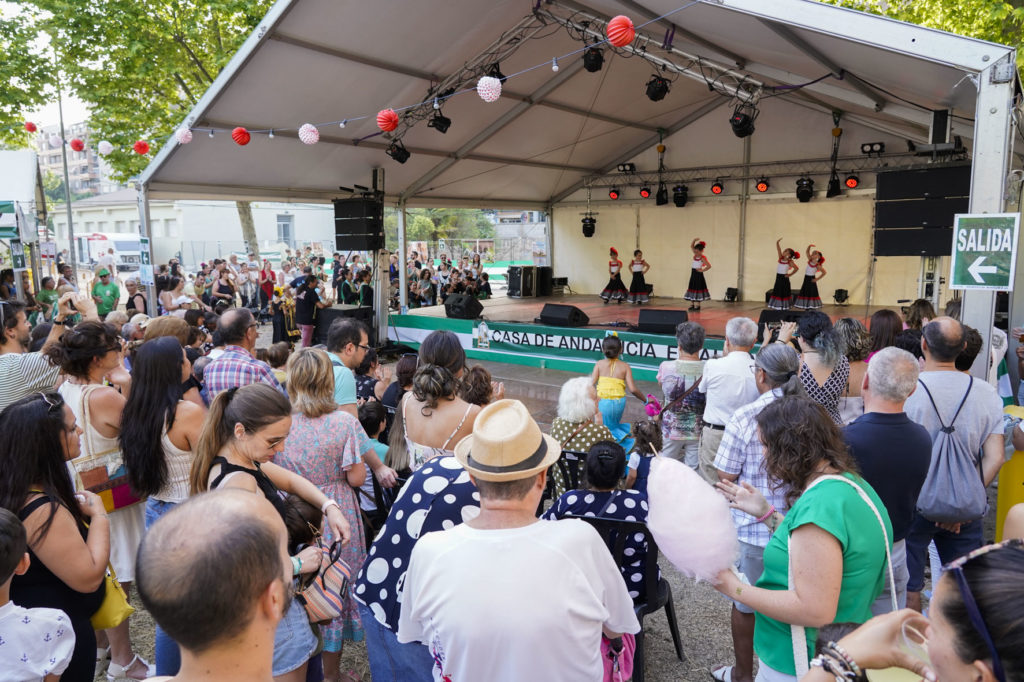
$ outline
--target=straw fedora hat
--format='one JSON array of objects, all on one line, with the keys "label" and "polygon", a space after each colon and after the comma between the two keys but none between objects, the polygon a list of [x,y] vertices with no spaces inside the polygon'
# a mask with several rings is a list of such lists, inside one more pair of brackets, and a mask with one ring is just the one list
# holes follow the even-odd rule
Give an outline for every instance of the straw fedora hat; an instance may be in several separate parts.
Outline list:
[{"label": "straw fedora hat", "polygon": [[557,440],[543,433],[521,401],[506,399],[489,404],[481,410],[476,418],[472,434],[462,439],[454,448],[454,455],[467,471],[480,480],[498,482],[518,480],[533,476],[551,466],[560,456],[561,448]]}]

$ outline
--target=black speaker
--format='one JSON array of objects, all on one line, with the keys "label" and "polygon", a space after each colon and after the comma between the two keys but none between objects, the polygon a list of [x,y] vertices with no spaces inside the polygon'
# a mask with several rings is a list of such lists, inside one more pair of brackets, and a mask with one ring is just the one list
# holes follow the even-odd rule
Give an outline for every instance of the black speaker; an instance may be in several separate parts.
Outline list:
[{"label": "black speaker", "polygon": [[536,281],[537,296],[551,296],[553,287],[553,268],[549,266],[541,266],[537,268]]},{"label": "black speaker", "polygon": [[545,304],[540,314],[540,321],[544,324],[552,326],[565,327],[583,327],[589,325],[589,317],[581,310],[577,307],[569,305],[549,303]]},{"label": "black speaker", "polygon": [[968,197],[970,188],[971,165],[937,167],[922,169],[881,172],[877,174],[876,185],[876,201],[907,199],[958,197]]},{"label": "black speaker", "polygon": [[376,251],[384,248],[383,215],[383,200],[371,197],[354,197],[354,198],[334,200],[335,218],[335,248],[339,251]]},{"label": "black speaker", "polygon": [[774,337],[776,331],[783,322],[798,322],[805,313],[803,311],[791,310],[783,310],[765,309],[761,311],[758,321],[758,330],[756,340],[757,343],[763,343],[765,336],[765,331],[766,327],[770,329],[770,336]]},{"label": "black speaker", "polygon": [[522,268],[519,266],[510,266],[506,274],[507,284],[507,296],[517,298],[521,296],[522,284]]},{"label": "black speaker", "polygon": [[953,228],[936,227],[937,228],[881,229],[874,230],[874,256],[947,256],[951,254],[953,235]]},{"label": "black speaker", "polygon": [[448,318],[467,319],[474,320],[480,317],[483,310],[482,304],[473,296],[465,294],[451,294],[445,300],[446,315]]},{"label": "black speaker", "polygon": [[367,327],[370,338],[370,344],[374,343],[373,338],[373,325],[374,319],[372,307],[365,307],[339,304],[331,307],[317,310],[313,339],[315,344],[326,344],[329,328],[336,319],[347,317],[361,320]]},{"label": "black speaker", "polygon": [[921,199],[876,202],[875,210],[875,228],[952,227],[955,221],[955,215],[959,213],[967,213],[969,208],[969,200],[966,196],[957,198]]},{"label": "black speaker", "polygon": [[688,320],[688,315],[686,311],[680,310],[650,309],[640,309],[638,318],[637,331],[643,333],[674,335],[677,325]]}]

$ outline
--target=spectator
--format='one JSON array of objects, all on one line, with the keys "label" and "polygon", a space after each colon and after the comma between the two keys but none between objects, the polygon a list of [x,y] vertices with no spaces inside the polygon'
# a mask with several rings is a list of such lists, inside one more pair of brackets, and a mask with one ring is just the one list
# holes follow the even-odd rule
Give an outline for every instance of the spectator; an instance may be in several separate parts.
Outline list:
[{"label": "spectator", "polygon": [[802,353],[801,357],[800,378],[808,397],[824,407],[835,423],[842,424],[838,409],[839,398],[846,390],[849,382],[850,366],[840,338],[835,332],[830,317],[819,311],[806,311],[797,324],[784,323],[778,341],[782,343],[790,343],[794,327],[798,330]]},{"label": "spectator", "polygon": [[259,306],[261,314],[265,314],[267,312],[270,300],[273,296],[274,287],[276,279],[271,263],[268,259],[263,259],[262,264],[262,268],[259,272]]},{"label": "spectator", "polygon": [[[424,535],[413,550],[405,580],[398,634],[399,642],[421,642],[429,647],[438,679],[528,680],[540,669],[553,679],[601,679],[603,672],[600,643],[603,631],[611,639],[640,629],[622,578],[599,534],[580,520],[541,522],[534,516],[546,484],[546,471],[559,455],[558,441],[543,435],[525,407],[518,401],[502,400],[483,409],[471,435],[456,446],[456,456],[480,490],[480,515],[450,530]],[[566,628],[565,613],[573,613],[572,626]],[[499,585],[516,585],[518,589],[494,589]]]},{"label": "spectator", "polygon": [[127,323],[129,318],[125,312],[118,310],[114,310],[107,315],[105,322],[113,326],[120,336],[123,325]]},{"label": "spectator", "polygon": [[[93,680],[96,663],[96,637],[89,620],[103,602],[105,591],[104,579],[109,555],[109,519],[99,496],[87,491],[75,494],[66,462],[79,456],[81,431],[72,411],[57,392],[34,393],[9,405],[0,415],[0,506],[18,515],[27,533],[30,562],[27,571],[12,578],[10,598],[22,608],[56,608],[68,615],[75,636],[74,652],[63,677],[68,680]],[[11,634],[4,630],[4,640]]]},{"label": "spectator", "polygon": [[137,314],[148,314],[147,303],[145,295],[139,289],[139,282],[135,277],[130,277],[125,280],[125,285],[128,297],[125,305],[125,309],[130,319]]},{"label": "spectator", "polygon": [[663,452],[664,442],[660,426],[652,420],[646,419],[634,422],[632,426],[635,437],[634,448],[627,458],[626,478],[623,487],[641,491],[646,493],[650,467],[654,457]]},{"label": "spectator", "polygon": [[936,313],[932,304],[927,299],[917,299],[907,307],[905,317],[906,327],[910,329],[921,330],[931,321],[936,319]]},{"label": "spectator", "polygon": [[484,300],[492,298],[493,294],[489,280],[489,273],[483,272],[479,276],[476,294],[477,298]]},{"label": "spectator", "polygon": [[722,358],[709,360],[705,365],[699,389],[706,396],[699,450],[699,472],[709,483],[713,484],[719,480],[714,463],[727,424],[735,411],[758,398],[759,390],[755,380],[755,364],[750,352],[756,342],[757,324],[749,318],[731,318],[726,325],[726,337]]},{"label": "spectator", "polygon": [[659,367],[657,379],[662,388],[664,401],[660,418],[664,445],[661,454],[680,460],[695,470],[699,470],[699,444],[706,394],[697,390],[704,370],[704,362],[700,357],[705,338],[705,329],[696,322],[683,322],[678,325],[675,332],[677,340],[677,359],[662,362]]},{"label": "spectator", "polygon": [[438,330],[430,333],[421,343],[419,351],[419,365],[413,380],[413,390],[403,398],[395,425],[401,422],[401,429],[396,428],[391,431],[389,456],[394,469],[410,468],[413,472],[434,457],[453,453],[452,447],[472,432],[473,425],[480,408],[458,397],[457,390],[465,369],[465,353],[457,336],[449,331]]},{"label": "spectator", "polygon": [[[275,459],[275,463],[313,483],[331,499],[336,501],[352,532],[354,540],[341,547],[340,557],[350,567],[361,566],[366,557],[363,528],[355,491],[366,481],[366,469],[361,456],[373,448],[359,421],[348,413],[339,409],[333,398],[333,372],[326,352],[318,349],[301,349],[288,360],[289,390],[293,409],[292,422],[283,450]],[[344,595],[342,616],[319,628],[323,644],[323,658],[326,680],[337,682],[342,649],[345,640],[362,642],[364,633],[350,592]],[[338,538],[329,526],[324,529],[324,544],[329,547]]]},{"label": "spectator", "polygon": [[376,351],[372,348],[367,350],[361,363],[354,370],[357,400],[381,400],[390,381],[391,373],[390,369],[382,366],[378,360]]},{"label": "spectator", "polygon": [[318,280],[311,274],[305,274],[295,293],[295,318],[301,332],[302,347],[309,347],[313,345],[313,335],[315,323],[316,311],[329,306],[329,302],[320,296],[318,289]]},{"label": "spectator", "polygon": [[233,306],[235,303],[235,293],[234,274],[223,260],[219,259],[214,259],[214,272],[215,280],[210,288],[211,302],[215,307],[217,303],[222,303],[227,306]]},{"label": "spectator", "polygon": [[186,321],[180,317],[168,316],[161,316],[147,321],[145,325],[144,340],[147,341],[166,336],[171,336],[177,339],[183,346],[187,345],[190,327]]},{"label": "spectator", "polygon": [[563,450],[584,453],[589,451],[594,444],[601,441],[615,441],[614,436],[601,422],[598,416],[598,398],[593,385],[587,377],[577,377],[566,381],[559,392],[556,417],[552,423],[550,435],[558,442]]},{"label": "spectator", "polygon": [[[951,317],[938,317],[923,328],[922,350],[925,356],[925,368],[918,379],[922,388],[906,399],[905,410],[910,419],[924,426],[934,442],[944,426],[954,425],[955,429],[949,436],[960,441],[964,451],[978,453],[983,485],[987,488],[997,475],[1004,461],[1002,403],[995,390],[987,382],[977,381],[956,370],[955,360],[965,347],[965,333],[962,325]],[[918,512],[911,525],[907,538],[909,576],[907,602],[910,608],[921,611],[920,593],[924,585],[924,569],[928,544],[933,540],[943,563],[981,547],[983,534],[983,519],[965,519],[959,523],[935,523]]]},{"label": "spectator", "polygon": [[[724,481],[718,486],[731,500],[732,507],[747,510],[774,532],[764,552],[764,570],[754,587],[742,583],[731,571],[722,571],[717,589],[755,611],[756,626],[754,648],[759,660],[759,678],[778,680],[796,675],[799,665],[793,655],[801,656],[804,665],[813,653],[817,628],[833,622],[863,623],[871,617],[871,604],[882,591],[892,530],[882,502],[870,485],[857,474],[856,463],[849,455],[836,426],[822,407],[804,397],[786,396],[772,402],[759,413],[755,421],[765,448],[764,464],[768,475],[785,494],[788,511],[784,516],[755,489]],[[806,628],[806,652],[796,652],[792,642],[792,624]]]},{"label": "spectator", "polygon": [[[364,512],[364,529],[366,536],[366,549],[368,550],[377,532],[383,524],[388,512],[375,489],[373,477],[368,475],[364,482],[356,491],[360,509]],[[379,459],[383,462],[387,455],[388,445],[381,441],[380,437],[387,425],[387,413],[380,401],[371,401],[359,406],[359,421],[365,433],[370,439],[370,444]]]},{"label": "spectator", "polygon": [[919,366],[923,371],[924,361],[924,355],[921,342],[923,335],[920,330],[912,330],[908,329],[900,332],[896,335],[895,340],[894,347],[910,352],[919,362]]},{"label": "spectator", "polygon": [[51,322],[43,322],[33,327],[31,332],[28,352],[32,353],[36,353],[40,352],[54,326]]},{"label": "spectator", "polygon": [[835,322],[834,329],[840,340],[850,367],[850,376],[845,390],[839,398],[838,409],[842,424],[848,424],[864,413],[864,404],[860,388],[868,367],[866,358],[871,351],[871,337],[864,325],[858,319],[846,317]]},{"label": "spectator", "polygon": [[235,388],[257,383],[264,383],[285,394],[284,390],[268,365],[255,359],[252,354],[259,336],[258,323],[248,309],[241,308],[225,312],[221,317],[217,331],[225,345],[222,353],[206,368],[204,373],[206,390],[211,400],[224,390]]},{"label": "spectator", "polygon": [[[190,487],[193,494],[221,488],[236,488],[263,495],[274,507],[284,522],[288,509],[281,492],[292,493],[323,511],[334,535],[345,543],[351,541],[351,528],[338,504],[308,480],[271,462],[272,458],[282,452],[291,426],[291,405],[282,394],[261,383],[219,393],[213,401],[196,450],[196,455],[190,475]],[[317,647],[317,640],[310,629],[308,615],[298,600],[292,602],[277,629],[274,645],[273,674],[277,677],[292,673],[289,679],[304,680],[308,661]],[[321,549],[313,546],[301,550],[291,541],[287,551],[292,555],[293,574],[297,576],[318,571],[322,557]]]},{"label": "spectator", "polygon": [[896,337],[903,328],[903,324],[898,313],[888,309],[881,309],[872,314],[869,324],[869,332],[872,338],[872,353],[868,355],[867,361],[869,362],[872,355],[883,348],[894,345]]},{"label": "spectator", "polygon": [[108,272],[114,272],[116,259],[114,254],[114,250],[111,246],[106,252],[101,254],[97,261],[96,268],[97,272],[97,276],[99,276],[103,269],[108,269]]},{"label": "spectator", "polygon": [[56,283],[53,277],[42,277],[40,284],[40,291],[36,294],[35,299],[41,308],[40,321],[46,321],[52,319],[57,309],[57,301],[59,296],[56,290]]},{"label": "spectator", "polygon": [[16,286],[14,280],[14,272],[12,268],[6,268],[0,271],[0,300],[7,301],[15,301],[17,298]]},{"label": "spectator", "polygon": [[[878,494],[887,509],[893,528],[892,562],[899,608],[905,608],[908,576],[905,540],[911,525],[919,493],[927,475],[931,458],[931,437],[924,427],[911,421],[904,411],[904,402],[916,390],[919,371],[916,359],[907,352],[891,347],[877,352],[862,383],[861,391],[864,397],[865,414],[843,429],[843,438],[865,479]],[[872,607],[872,612],[877,615],[893,610],[887,588]]]},{"label": "spectator", "polygon": [[363,361],[369,350],[367,329],[363,323],[351,318],[344,318],[333,321],[329,328],[326,345],[334,370],[334,395],[336,403],[344,410],[353,416],[357,416],[357,392],[354,371]]},{"label": "spectator", "polygon": [[104,320],[107,314],[116,308],[118,304],[120,296],[120,290],[111,280],[109,269],[101,268],[98,272],[99,281],[93,284],[91,291],[92,296],[97,308],[97,313],[101,321]]},{"label": "spectator", "polygon": [[274,343],[267,348],[267,357],[266,361],[271,367],[275,376],[282,385],[286,387],[287,377],[286,367],[291,351],[288,343],[282,341]]},{"label": "spectator", "polygon": [[[758,416],[768,405],[785,396],[802,396],[803,389],[798,376],[800,363],[799,357],[791,346],[776,343],[763,346],[756,355],[753,376],[759,397],[734,411],[726,426],[713,464],[720,480],[748,488],[752,486],[777,509],[786,509],[786,490],[770,477],[765,464],[766,444],[759,434],[757,424]],[[718,668],[712,672],[716,679],[737,682],[748,682],[753,678],[754,610],[741,600],[734,600],[731,616],[731,626],[735,655],[735,666]],[[763,573],[765,547],[771,539],[771,532],[754,517],[734,507],[732,516],[740,544],[740,555],[737,568],[752,585]]]},{"label": "spectator", "polygon": [[418,294],[421,307],[432,306],[436,304],[436,286],[431,279],[431,272],[429,268],[424,268],[420,273],[419,279]]},{"label": "spectator", "polygon": [[139,597],[157,624],[181,646],[182,662],[179,674],[170,680],[181,682],[209,679],[263,682],[272,679],[275,633],[283,627],[282,619],[294,609],[291,589],[292,566],[289,561],[285,526],[271,504],[261,497],[229,489],[192,498],[159,520],[148,534],[139,551]]},{"label": "spectator", "polygon": [[62,286],[69,286],[74,293],[78,293],[75,274],[70,264],[64,264],[59,270],[61,276],[60,277],[57,284],[58,292]]},{"label": "spectator", "polygon": [[957,371],[969,373],[971,368],[982,349],[984,342],[978,330],[967,325],[963,325],[964,337],[964,348],[956,357],[954,364]]},{"label": "spectator", "polygon": [[358,305],[362,307],[373,307],[374,303],[374,291],[371,284],[372,278],[372,272],[369,270],[364,270],[360,273],[358,281],[360,282],[358,289],[359,301]]},{"label": "spectator", "polygon": [[504,382],[493,382],[491,373],[481,365],[476,365],[467,369],[463,377],[459,391],[459,397],[468,403],[482,407],[494,401],[504,399]]},{"label": "spectator", "polygon": [[85,318],[96,320],[95,304],[87,297],[68,292],[60,297],[53,324],[40,352],[28,352],[31,341],[31,331],[23,305],[18,302],[0,302],[0,392],[0,410],[23,397],[42,391],[52,390],[57,383],[59,369],[49,362],[44,351],[57,342],[65,330],[65,320],[73,314],[69,304],[74,303]]}]

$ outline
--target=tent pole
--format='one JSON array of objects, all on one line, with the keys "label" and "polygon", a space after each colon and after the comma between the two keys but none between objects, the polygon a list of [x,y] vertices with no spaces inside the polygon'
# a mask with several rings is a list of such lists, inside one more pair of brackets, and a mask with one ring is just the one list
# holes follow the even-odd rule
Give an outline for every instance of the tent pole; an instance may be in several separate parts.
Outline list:
[{"label": "tent pole", "polygon": [[[1005,78],[996,78],[997,66],[1014,63],[1015,55],[1012,51],[1008,56],[978,73],[978,91],[975,110],[975,132],[973,145],[969,212],[973,214],[988,213],[1002,213],[1004,209],[1004,191],[1010,157],[1011,117],[1016,78],[1010,75],[1016,70],[1007,70]],[[983,380],[988,376],[996,293],[990,290],[965,290],[963,298],[961,322],[978,330],[983,340],[983,346],[971,369],[971,374]]]},{"label": "tent pole", "polygon": [[[747,205],[749,197],[749,179],[745,177],[742,182],[740,193],[739,235],[737,253],[737,287],[739,291],[738,300],[744,300],[744,267],[747,218]],[[749,166],[751,158],[751,136],[743,138],[743,155],[744,175],[749,176]]]},{"label": "tent pole", "polygon": [[547,265],[551,266],[554,277],[554,240],[553,236],[554,224],[553,215],[554,205],[549,203],[546,208],[545,237],[547,257]]},{"label": "tent pole", "polygon": [[140,264],[149,263],[154,278],[146,284],[147,309],[150,315],[155,317],[158,303],[155,286],[155,269],[153,265],[150,213],[150,204],[147,184],[139,183],[138,189],[139,225],[140,237],[148,238],[148,247],[144,250],[140,247]]},{"label": "tent pole", "polygon": [[399,263],[399,290],[400,312],[405,315],[408,311],[408,268],[406,262],[408,258],[408,249],[406,237],[406,223],[407,217],[405,200],[401,198],[398,208],[398,241]]}]

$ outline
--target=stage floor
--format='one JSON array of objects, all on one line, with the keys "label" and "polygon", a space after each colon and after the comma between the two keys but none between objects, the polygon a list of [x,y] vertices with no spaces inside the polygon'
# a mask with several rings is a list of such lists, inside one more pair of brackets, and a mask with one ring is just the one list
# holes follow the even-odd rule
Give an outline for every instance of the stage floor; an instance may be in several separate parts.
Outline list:
[{"label": "stage floor", "polygon": [[[483,301],[484,315],[488,321],[532,324],[536,322],[545,303],[566,304],[576,306],[589,316],[591,328],[619,328],[637,325],[640,308],[687,310],[691,302],[679,298],[653,297],[649,303],[641,306],[627,303],[604,303],[598,295],[567,295],[541,298],[521,298],[498,297]],[[724,337],[725,326],[729,319],[739,316],[745,316],[757,321],[760,313],[766,307],[750,301],[730,303],[719,301],[704,301],[700,312],[688,311],[689,320],[702,324],[710,337]],[[835,320],[844,317],[851,317],[861,320],[866,325],[871,314],[885,306],[846,305],[825,305],[821,310]],[[409,310],[409,314],[433,317],[446,317],[444,305]]]}]

